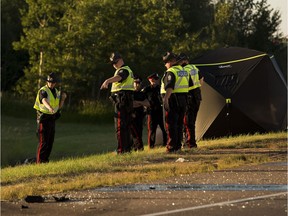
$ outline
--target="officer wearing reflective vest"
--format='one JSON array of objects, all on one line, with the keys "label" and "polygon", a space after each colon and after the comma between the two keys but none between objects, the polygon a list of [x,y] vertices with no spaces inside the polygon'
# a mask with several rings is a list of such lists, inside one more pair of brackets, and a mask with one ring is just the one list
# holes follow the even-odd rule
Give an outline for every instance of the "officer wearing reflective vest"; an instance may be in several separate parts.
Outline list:
[{"label": "officer wearing reflective vest", "polygon": [[195,133],[195,125],[198,111],[200,106],[201,100],[202,100],[200,86],[201,88],[201,82],[203,82],[203,79],[200,73],[199,74],[199,69],[194,65],[193,64],[189,64],[189,60],[188,56],[184,53],[180,53],[178,57],[179,62],[189,74],[189,90],[187,100],[187,110],[185,114],[184,121],[184,126],[185,142],[184,142],[187,146],[189,148],[197,148]]},{"label": "officer wearing reflective vest", "polygon": [[34,107],[37,111],[37,135],[39,140],[38,145],[36,157],[36,163],[45,163],[49,162],[49,157],[51,153],[54,141],[55,133],[55,122],[60,116],[60,110],[62,107],[67,96],[65,92],[62,93],[55,88],[57,82],[59,82],[55,73],[50,73],[46,80],[47,84],[45,86],[41,87],[37,94],[35,102]]},{"label": "officer wearing reflective vest", "polygon": [[177,59],[177,55],[171,52],[167,52],[163,57],[163,61],[167,69],[162,78],[161,87],[160,91],[163,99],[163,106],[164,108],[166,129],[168,138],[166,147],[168,153],[177,151],[181,150],[183,133],[183,121],[184,115],[186,111],[187,102],[188,82],[188,74],[181,65],[178,65]]},{"label": "officer wearing reflective vest", "polygon": [[110,57],[110,62],[116,70],[113,76],[105,80],[99,89],[107,89],[110,83],[112,83],[110,100],[113,102],[115,115],[114,116],[115,129],[116,133],[116,137],[118,142],[117,151],[118,154],[126,153],[131,151],[132,144],[131,133],[130,128],[131,130],[131,120],[133,108],[133,95],[134,87],[133,85],[134,81],[133,77],[133,73],[129,66],[125,65],[122,56],[117,52],[113,52]]}]

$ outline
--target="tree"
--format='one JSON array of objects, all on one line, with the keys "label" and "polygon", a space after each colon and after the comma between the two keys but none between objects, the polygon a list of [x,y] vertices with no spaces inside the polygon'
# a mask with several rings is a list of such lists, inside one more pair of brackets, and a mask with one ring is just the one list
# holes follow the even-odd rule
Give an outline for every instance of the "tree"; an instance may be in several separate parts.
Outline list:
[{"label": "tree", "polygon": [[279,11],[275,11],[267,4],[267,0],[259,0],[261,1],[249,0],[236,1],[230,0],[219,0],[214,2],[213,20],[207,30],[208,38],[204,39],[208,44],[210,40],[210,48],[213,48],[227,46],[235,46],[251,48],[266,52],[272,52],[280,48],[275,45],[274,40],[278,41],[281,36],[278,32],[278,30],[281,20],[279,13]]},{"label": "tree", "polygon": [[[104,1],[100,0],[89,0],[85,1],[67,0],[61,2],[54,0],[25,0],[29,6],[28,10],[22,10],[22,23],[24,31],[24,35],[18,43],[14,43],[17,49],[23,49],[28,51],[30,56],[30,65],[25,72],[25,77],[19,83],[17,87],[18,92],[33,95],[35,94],[37,86],[37,78],[52,71],[62,73],[63,87],[77,100],[98,95],[98,87],[95,88],[95,84],[100,84],[103,79],[111,75],[113,70],[111,66],[106,64],[111,51],[119,50],[127,60],[136,73],[143,74],[147,73],[147,68],[152,68],[149,64],[159,63],[161,60],[161,54],[169,48],[176,41],[175,28],[179,27],[181,23],[181,17],[179,11],[171,6],[171,0],[160,1],[148,0],[150,1],[142,0],[138,2],[130,0],[115,2],[111,0]],[[111,70],[111,73],[104,73]]]},{"label": "tree", "polygon": [[22,29],[20,21],[20,17],[19,8],[25,8],[27,5],[21,0],[2,0],[1,3],[1,91],[6,91],[10,90],[15,84],[20,77],[24,75],[23,72],[23,68],[27,65],[28,61],[28,54],[24,51],[20,52],[16,52],[13,49],[12,42],[19,40],[22,33]]},{"label": "tree", "polygon": [[248,46],[253,48],[259,50],[266,52],[275,52],[275,51],[280,48],[273,42],[280,39],[282,35],[282,33],[278,33],[278,29],[281,22],[281,19],[279,11],[273,11],[275,10],[269,8],[270,6],[271,5],[267,5],[267,0],[263,0],[261,1],[256,3],[255,6],[256,11],[254,15],[253,16],[253,25],[251,26],[252,32],[253,33],[249,35],[247,39]]},{"label": "tree", "polygon": [[16,50],[26,50],[29,54],[29,66],[24,70],[25,76],[19,80],[16,90],[21,94],[29,95],[27,97],[35,97],[35,93],[41,84],[41,78],[51,72],[58,72],[57,67],[55,67],[55,57],[57,54],[58,48],[56,44],[57,38],[56,38],[59,28],[58,23],[64,12],[63,4],[56,0],[26,0],[28,7],[21,10],[22,18],[22,23],[24,35],[19,42],[15,42],[14,46]]}]

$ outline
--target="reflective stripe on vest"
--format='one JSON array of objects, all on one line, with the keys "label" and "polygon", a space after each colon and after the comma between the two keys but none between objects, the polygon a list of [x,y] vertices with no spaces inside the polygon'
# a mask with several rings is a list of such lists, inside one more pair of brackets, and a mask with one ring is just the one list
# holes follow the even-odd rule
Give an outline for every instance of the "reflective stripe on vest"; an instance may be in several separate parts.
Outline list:
[{"label": "reflective stripe on vest", "polygon": [[[165,73],[170,72],[174,74],[175,78],[175,85],[173,91],[173,93],[187,93],[188,91],[189,81],[188,83],[189,77],[187,72],[182,66],[178,65],[177,66],[173,66],[166,71]],[[163,76],[161,84],[161,88],[160,93],[162,94],[166,93],[166,92],[163,79],[165,78]]]},{"label": "reflective stripe on vest", "polygon": [[193,89],[195,89],[199,87],[201,87],[200,81],[199,78],[199,70],[195,65],[189,64],[185,66],[184,65],[184,69],[188,72],[189,76],[192,80],[193,84],[193,86],[189,86],[189,91]]},{"label": "reflective stripe on vest", "polygon": [[[161,80],[160,93],[161,94],[165,94],[166,92],[164,84],[164,79],[165,75],[164,75]],[[166,73],[166,72],[165,71],[165,73]]]},{"label": "reflective stripe on vest", "polygon": [[54,114],[47,109],[43,103],[40,103],[39,96],[41,91],[44,90],[47,94],[47,100],[51,107],[53,108],[54,112],[54,113],[58,111],[59,107],[60,97],[60,90],[59,92],[56,88],[56,98],[54,98],[53,94],[50,89],[46,86],[44,86],[38,91],[34,106],[33,108],[42,112],[42,113],[49,114]]},{"label": "reflective stripe on vest", "polygon": [[127,66],[125,66],[120,68],[115,71],[114,76],[116,76],[119,70],[124,69],[128,71],[129,73],[128,77],[123,81],[125,82],[116,82],[112,83],[111,92],[117,92],[121,90],[132,90],[133,92],[134,88],[133,82],[134,84],[133,74],[132,70]]}]

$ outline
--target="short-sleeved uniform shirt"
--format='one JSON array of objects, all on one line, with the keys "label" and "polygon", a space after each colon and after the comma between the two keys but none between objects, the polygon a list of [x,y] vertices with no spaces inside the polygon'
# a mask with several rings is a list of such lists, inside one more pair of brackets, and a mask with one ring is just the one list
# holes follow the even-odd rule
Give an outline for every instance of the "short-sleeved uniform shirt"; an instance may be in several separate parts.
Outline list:
[{"label": "short-sleeved uniform shirt", "polygon": [[[125,78],[126,80],[129,75],[129,71],[125,69],[121,68],[123,69],[121,69],[117,72],[117,76],[118,74],[121,78],[122,79],[118,82],[121,82],[125,80]],[[125,67],[125,65],[120,66],[123,67]]]},{"label": "short-sleeved uniform shirt", "polygon": [[[163,80],[164,84],[164,87],[167,92],[168,87],[169,88],[172,88],[174,90],[175,85],[176,81],[176,79],[175,75],[171,72],[167,71],[169,72],[165,72]],[[177,100],[177,104],[180,106],[185,106],[186,104],[186,94],[188,93],[176,93]],[[175,99],[174,97],[170,97],[169,102],[172,99],[171,103],[175,105],[176,102],[174,101]],[[174,95],[174,94],[175,93],[171,94]]]},{"label": "short-sleeved uniform shirt", "polygon": [[[41,105],[42,103],[42,99],[47,98],[48,98],[48,93],[46,91],[42,90],[41,90],[39,94],[39,98]],[[53,95],[56,100],[57,94],[56,95],[56,90],[54,87],[53,89],[49,88]]]}]

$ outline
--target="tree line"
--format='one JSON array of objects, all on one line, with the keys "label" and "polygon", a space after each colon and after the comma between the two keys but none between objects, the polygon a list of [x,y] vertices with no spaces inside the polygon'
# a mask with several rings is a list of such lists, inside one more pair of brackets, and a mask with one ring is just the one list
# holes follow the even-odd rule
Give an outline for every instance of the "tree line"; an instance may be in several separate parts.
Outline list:
[{"label": "tree line", "polygon": [[202,54],[206,51],[225,46],[237,46],[260,50],[272,54],[283,47],[279,42],[283,36],[279,29],[281,19],[279,11],[272,9],[266,0],[142,0],[61,0],[2,0],[1,63],[1,92],[11,91],[29,98],[34,98],[38,89],[43,82],[40,78],[52,72],[60,74],[62,79],[61,88],[69,93],[70,103],[76,104],[81,100],[98,100],[107,96],[108,92],[101,92],[99,88],[103,80],[112,75],[114,71],[108,60],[111,52],[117,50],[124,56],[125,63],[129,65],[135,73],[143,78],[152,73],[156,72],[162,74],[165,69],[161,59],[165,51],[184,52],[193,58]]}]

